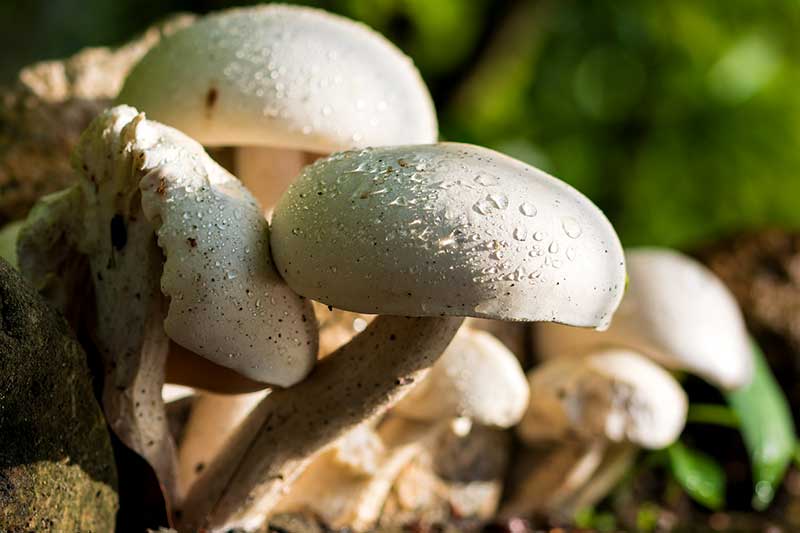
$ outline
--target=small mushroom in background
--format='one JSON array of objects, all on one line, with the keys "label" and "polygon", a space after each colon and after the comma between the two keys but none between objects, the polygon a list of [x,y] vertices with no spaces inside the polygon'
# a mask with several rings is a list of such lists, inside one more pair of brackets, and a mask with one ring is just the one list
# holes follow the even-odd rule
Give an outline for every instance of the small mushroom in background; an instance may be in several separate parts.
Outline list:
[{"label": "small mushroom in background", "polygon": [[524,372],[514,354],[489,333],[462,327],[425,378],[394,406],[392,413],[403,418],[431,422],[461,417],[478,424],[508,428],[520,421],[529,403],[529,389]]},{"label": "small mushroom in background", "polygon": [[[549,449],[540,460],[517,486],[502,512],[506,516],[519,516],[542,512],[561,514],[568,509],[575,510],[569,503],[590,501],[601,498],[613,484],[613,476],[624,472],[619,468],[611,468],[620,457],[631,459],[636,447],[655,449],[666,447],[678,438],[685,424],[688,406],[686,394],[671,374],[638,352],[621,348],[599,348],[582,355],[550,358],[528,374],[532,401],[516,430],[524,443]],[[594,477],[595,485],[588,487]]]},{"label": "small mushroom in background", "polygon": [[[80,180],[76,186],[35,208],[19,242],[21,270],[35,280],[49,277],[38,269],[52,265],[45,260],[53,256],[84,256],[89,263],[90,275],[81,285],[92,285],[94,298],[86,327],[105,365],[103,406],[110,425],[124,443],[141,455],[153,466],[171,501],[176,499],[175,449],[168,431],[161,392],[168,352],[186,350],[252,380],[267,385],[289,386],[303,379],[316,362],[316,324],[310,303],[290,290],[275,271],[269,256],[269,229],[258,203],[235,178],[215,163],[197,143],[176,130],[148,120],[134,109],[122,105],[102,113],[82,136],[73,158]],[[42,216],[50,208],[59,216]],[[30,273],[24,265],[35,265]]]},{"label": "small mushroom in background", "polygon": [[[450,444],[449,451],[457,453],[458,439],[467,439],[473,421],[479,424],[504,428],[511,427],[520,420],[528,404],[528,387],[525,375],[516,358],[504,345],[487,333],[462,327],[428,374],[391,410],[391,414],[374,433],[361,425],[340,439],[329,452],[324,452],[312,462],[276,506],[274,513],[308,511],[320,516],[330,528],[348,527],[360,531],[374,527],[396,479],[409,463],[423,454],[441,456],[436,450],[444,441]],[[343,446],[352,448],[353,441],[363,443],[366,430],[380,444],[374,446],[382,451],[371,470],[354,469],[338,459]],[[428,483],[418,488],[420,492],[436,493],[447,501],[452,493],[448,484],[437,477],[435,469],[438,465],[428,457],[426,461]],[[478,506],[484,512],[498,502],[502,483],[497,472],[495,479],[481,480],[493,486],[484,488],[481,501],[469,509],[464,509],[465,515]],[[488,455],[507,454],[508,448],[498,449],[497,439],[487,442],[495,449],[481,450]],[[443,435],[451,435],[453,439],[442,439]],[[471,439],[474,448],[476,439]]]},{"label": "small mushroom in background", "polygon": [[250,414],[228,446],[199,478],[184,503],[182,528],[257,528],[312,458],[356,426],[381,416],[405,394],[445,350],[465,316],[522,321],[557,321],[583,327],[606,327],[623,293],[625,271],[622,249],[610,223],[592,203],[565,183],[511,158],[478,146],[445,144],[368,149],[336,154],[307,167],[279,202],[272,219],[271,248],[277,269],[292,289],[306,297],[352,312],[380,314],[361,334],[319,363],[312,377],[290,389],[274,391]]},{"label": "small mushroom in background", "polygon": [[433,143],[437,140],[437,119],[430,94],[411,60],[384,37],[364,25],[314,8],[283,5],[271,5],[225,10],[203,18],[155,46],[130,73],[116,101],[129,104],[147,113],[149,117],[179,129],[208,147],[235,147],[233,174],[237,175],[267,210],[271,209],[304,165],[323,155],[339,150],[368,146]]},{"label": "small mushroom in background", "polygon": [[571,353],[583,353],[599,344],[631,348],[653,359],[667,368],[692,372],[723,389],[732,390],[746,385],[752,377],[753,365],[750,344],[743,317],[734,297],[721,281],[702,264],[676,251],[654,248],[626,250],[629,281],[628,289],[609,329],[603,332],[592,332],[570,329],[556,325],[538,325],[536,332],[536,349],[544,358]]}]

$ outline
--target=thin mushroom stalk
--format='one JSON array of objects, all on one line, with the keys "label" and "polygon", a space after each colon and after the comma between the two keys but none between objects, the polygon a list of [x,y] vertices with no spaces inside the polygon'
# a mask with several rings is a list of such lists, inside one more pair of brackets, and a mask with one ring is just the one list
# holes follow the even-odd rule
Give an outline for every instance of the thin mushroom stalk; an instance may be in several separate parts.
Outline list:
[{"label": "thin mushroom stalk", "polygon": [[[554,320],[585,327],[605,327],[621,297],[625,276],[622,250],[613,228],[594,205],[568,185],[531,167],[490,150],[468,145],[443,144],[379,148],[336,154],[307,167],[279,202],[272,219],[271,248],[276,266],[290,287],[304,296],[349,311],[381,315],[356,338],[322,362],[308,380],[289,390],[273,392],[249,417],[228,448],[195,485],[183,510],[186,528],[256,528],[311,458],[352,428],[383,413],[405,394],[411,385],[441,355],[462,321],[454,317],[474,316],[515,321]],[[340,253],[346,244],[349,254]]]}]

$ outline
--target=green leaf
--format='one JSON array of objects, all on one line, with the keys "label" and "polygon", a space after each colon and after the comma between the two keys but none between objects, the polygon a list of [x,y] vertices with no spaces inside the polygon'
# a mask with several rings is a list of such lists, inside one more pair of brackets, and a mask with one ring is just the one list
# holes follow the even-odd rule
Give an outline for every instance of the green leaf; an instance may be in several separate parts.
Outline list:
[{"label": "green leaf", "polygon": [[796,442],[795,430],[789,406],[784,394],[775,379],[761,350],[753,342],[754,374],[752,382],[742,389],[726,394],[727,400],[740,421],[740,430],[749,453],[754,479],[754,495],[752,505],[757,510],[764,510],[773,499],[776,488],[781,482],[795,452]]},{"label": "green leaf", "polygon": [[717,510],[722,507],[725,497],[725,473],[721,466],[711,457],[701,452],[690,448],[678,441],[667,448],[670,469],[675,479],[692,499],[712,510]]},{"label": "green leaf", "polygon": [[696,403],[690,405],[687,414],[687,423],[692,423],[711,424],[736,429],[740,429],[740,422],[735,411],[730,407],[725,405],[713,404]]}]

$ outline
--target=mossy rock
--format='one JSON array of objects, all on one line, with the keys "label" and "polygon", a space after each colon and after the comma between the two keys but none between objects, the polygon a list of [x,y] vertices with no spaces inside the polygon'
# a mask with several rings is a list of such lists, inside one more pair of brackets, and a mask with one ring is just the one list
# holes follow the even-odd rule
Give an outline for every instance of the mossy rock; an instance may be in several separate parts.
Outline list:
[{"label": "mossy rock", "polygon": [[94,397],[85,353],[71,333],[64,319],[39,296],[8,263],[0,259],[0,531],[54,531],[113,532],[118,504],[116,474],[109,435],[99,406]]}]

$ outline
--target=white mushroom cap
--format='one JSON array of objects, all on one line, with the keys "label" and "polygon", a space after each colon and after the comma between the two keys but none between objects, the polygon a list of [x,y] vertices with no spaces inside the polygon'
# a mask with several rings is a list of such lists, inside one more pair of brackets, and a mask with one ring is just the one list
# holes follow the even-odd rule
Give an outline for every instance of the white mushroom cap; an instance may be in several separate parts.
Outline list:
[{"label": "white mushroom cap", "polygon": [[[316,355],[316,324],[310,303],[292,292],[283,282],[270,262],[268,226],[257,203],[239,181],[212,160],[196,142],[176,130],[148,120],[131,107],[120,106],[110,110],[85,134],[76,157],[78,165],[88,163],[88,168],[103,169],[102,162],[88,159],[105,157],[106,149],[95,150],[91,147],[117,137],[120,148],[131,155],[112,164],[134,163],[145,216],[151,221],[166,259],[161,280],[161,291],[171,299],[164,325],[165,331],[172,340],[213,362],[232,369],[254,380],[285,386],[301,380],[312,368]],[[84,242],[92,242],[91,234],[100,228],[84,228]]]},{"label": "white mushroom cap", "polygon": [[336,307],[358,312],[412,316],[451,315],[526,321],[557,321],[579,326],[605,326],[621,298],[625,275],[623,251],[613,228],[599,209],[572,187],[532,167],[488,149],[464,144],[444,144],[375,148],[336,154],[307,167],[279,202],[273,216],[271,246],[275,263],[286,281],[298,293]]},{"label": "white mushroom cap", "polygon": [[626,254],[629,278],[629,287],[609,329],[603,333],[572,330],[544,324],[538,330],[538,346],[543,356],[556,355],[571,352],[585,352],[587,348],[599,345],[627,346],[648,356],[669,368],[688,370],[725,389],[733,389],[749,384],[753,369],[751,347],[743,317],[734,297],[721,281],[707,268],[695,260],[672,250],[652,248],[630,249]]},{"label": "white mushroom cap", "polygon": [[206,145],[265,145],[325,153],[344,148],[373,145],[435,142],[438,133],[432,99],[412,62],[389,41],[362,24],[316,9],[282,5],[272,5],[228,10],[206,17],[158,43],[131,72],[118,98],[118,102],[133,105],[155,119],[179,129]]},{"label": "white mushroom cap", "polygon": [[528,405],[529,391],[526,377],[516,357],[499,341],[490,334],[462,327],[444,353],[434,365],[426,378],[409,392],[394,408],[394,413],[407,418],[431,421],[461,416],[466,417],[480,424],[510,428],[520,420]]},{"label": "white mushroom cap", "polygon": [[649,448],[662,448],[675,441],[684,427],[688,406],[685,392],[670,374],[654,363],[633,351],[621,349],[609,349],[578,357],[562,357],[550,359],[529,373],[531,401],[527,412],[517,428],[520,435],[525,441],[560,440],[574,434],[585,441],[600,437],[616,442],[628,441]]}]

